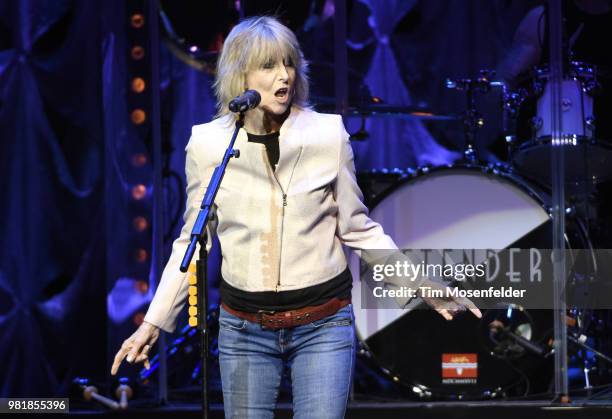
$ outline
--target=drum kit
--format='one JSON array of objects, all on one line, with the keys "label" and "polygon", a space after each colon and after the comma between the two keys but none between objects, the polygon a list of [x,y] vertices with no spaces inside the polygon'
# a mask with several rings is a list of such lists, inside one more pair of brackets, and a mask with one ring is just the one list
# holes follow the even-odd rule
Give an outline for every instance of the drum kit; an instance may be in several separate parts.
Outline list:
[{"label": "drum kit", "polygon": [[[505,83],[493,81],[494,72],[481,71],[476,79],[447,80],[447,88],[466,92],[467,108],[462,118],[465,140],[463,159],[455,164],[442,167],[422,167],[414,169],[382,169],[357,174],[371,215],[396,242],[400,249],[463,249],[552,248],[551,189],[550,185],[551,103],[547,67],[534,69],[528,84],[511,91]],[[471,316],[460,316],[451,323],[430,310],[362,309],[358,259],[355,255],[350,262],[354,277],[353,300],[362,357],[382,374],[416,397],[434,400],[487,399],[548,392],[552,376],[552,334],[553,318],[551,310],[528,310],[515,304],[484,311],[482,320]],[[608,180],[612,174],[612,145],[595,137],[594,103],[599,88],[596,67],[581,63],[572,63],[562,86],[562,108],[563,132],[560,145],[565,147],[565,175],[570,197],[576,202],[582,199],[584,189]],[[484,163],[479,160],[475,145],[476,133],[485,122],[475,107],[475,95],[501,88],[506,143],[509,158],[507,163]],[[579,205],[568,205],[565,240],[567,249],[583,249],[593,259],[591,279],[601,279],[590,231],[592,220],[587,220]],[[568,310],[570,342],[596,344],[597,336],[586,336],[593,331],[587,325],[600,320],[595,310]],[[433,120],[454,118],[419,109],[386,106],[394,112],[385,113],[377,103],[366,107],[349,109],[352,115],[420,118],[422,114]],[[519,125],[507,123],[525,117],[525,103],[536,101],[535,112],[529,119],[531,135],[522,139],[507,127]],[[588,390],[594,380],[593,363],[584,356],[576,362],[581,371],[580,386]],[[502,325],[513,333],[505,335],[495,333],[494,325]],[[611,359],[601,352],[597,352],[598,359],[609,366]],[[594,348],[582,345],[580,354],[593,353]]]}]

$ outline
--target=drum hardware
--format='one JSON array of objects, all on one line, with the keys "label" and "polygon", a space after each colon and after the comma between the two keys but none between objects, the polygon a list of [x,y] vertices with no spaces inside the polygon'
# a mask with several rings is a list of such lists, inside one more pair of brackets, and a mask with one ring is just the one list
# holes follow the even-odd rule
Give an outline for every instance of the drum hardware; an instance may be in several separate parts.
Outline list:
[{"label": "drum hardware", "polygon": [[119,410],[120,408],[119,403],[107,397],[101,395],[98,390],[96,386],[91,385],[89,379],[85,378],[80,378],[78,377],[73,380],[73,385],[76,387],[77,391],[83,398],[86,402],[94,401],[112,410]]},{"label": "drum hardware", "polygon": [[517,139],[515,135],[507,135],[504,137],[506,148],[506,152],[509,160],[512,161],[513,157],[516,147],[517,143]]},{"label": "drum hardware", "polygon": [[483,173],[490,173],[496,175],[500,175],[504,173],[510,173],[511,168],[506,164],[504,163],[497,162],[493,163],[490,163],[486,165],[482,166],[480,166]]},{"label": "drum hardware", "polygon": [[427,165],[423,165],[425,166],[420,166],[417,170],[416,174],[419,175],[421,175],[429,173],[431,166]]},{"label": "drum hardware", "polygon": [[590,352],[595,356],[607,362],[612,364],[612,358],[604,353],[587,344],[589,338],[588,334],[597,333],[599,332],[591,330],[589,333],[589,327],[593,319],[593,312],[590,310],[586,310],[570,309],[566,318],[566,322],[568,326],[568,339],[579,347]]},{"label": "drum hardware", "polygon": [[[360,117],[406,119],[414,119],[428,121],[455,121],[461,119],[460,115],[442,114],[434,112],[426,106],[416,105],[404,105],[388,104],[376,97],[372,97],[367,101],[358,100],[350,102],[344,114],[345,116],[354,117]],[[318,112],[327,113],[335,113],[335,99],[330,97],[312,97],[312,102],[314,107]]]},{"label": "drum hardware", "polygon": [[[566,207],[565,208],[565,214],[568,215],[574,215],[576,211],[574,206],[568,206]],[[545,206],[544,208],[551,217],[553,213],[553,207],[551,206]]]},{"label": "drum hardware", "polygon": [[[565,70],[565,80],[580,82],[579,87],[583,92],[592,96],[598,96],[601,92],[601,86],[598,75],[599,71],[597,67],[588,63],[576,61],[570,61]],[[516,91],[523,92],[525,97],[541,97],[547,88],[550,71],[548,65],[534,66],[530,73],[531,84],[529,88],[520,88]]]},{"label": "drum hardware", "polygon": [[503,104],[503,109],[509,116],[513,118],[517,116],[519,111],[520,107],[524,101],[527,96],[527,92],[526,89],[520,89],[516,91],[509,91],[506,86],[504,82],[498,82],[502,86],[503,92],[502,96]]},{"label": "drum hardware", "polygon": [[499,356],[503,357],[507,357],[509,352],[516,352],[516,349],[512,348],[512,346],[526,350],[538,356],[545,356],[547,352],[546,349],[532,343],[520,333],[514,332],[500,323],[493,322],[489,326],[490,328],[489,339],[495,343],[496,345],[494,353]]},{"label": "drum hardware", "polygon": [[[365,140],[369,136],[365,128],[365,118],[375,118],[414,119],[428,121],[452,121],[459,120],[461,116],[444,114],[433,112],[426,104],[410,105],[388,104],[382,98],[372,95],[370,89],[363,81],[363,74],[353,69],[348,69],[350,92],[349,101],[343,116],[361,117],[361,127],[355,134],[351,134],[351,140]],[[312,95],[310,100],[317,111],[325,113],[336,113],[336,98],[329,96],[316,96]],[[330,77],[336,69],[332,63],[320,62],[310,62],[311,74],[314,66],[330,71]]]},{"label": "drum hardware", "polygon": [[391,169],[387,168],[381,168],[379,169],[372,169],[368,171],[364,172],[360,172],[358,175],[362,177],[380,177],[382,178],[387,177],[394,180],[394,181],[408,177],[416,176],[422,170],[427,170],[420,168],[416,169],[406,168],[408,169],[396,168]]},{"label": "drum hardware", "polygon": [[[358,91],[359,95],[359,102],[362,107],[370,103],[379,103],[383,101],[380,98],[372,96],[369,88],[366,84],[362,83],[359,87]],[[369,139],[370,135],[366,129],[366,113],[362,113],[360,117],[360,126],[357,132],[353,133],[349,135],[349,140],[354,141],[364,141]]]},{"label": "drum hardware", "polygon": [[586,343],[588,338],[586,335],[573,332],[568,334],[568,338],[571,342],[588,351],[592,353],[597,357],[609,363],[612,363],[612,358],[604,353],[599,351]]},{"label": "drum hardware", "polygon": [[437,121],[453,121],[459,118],[454,115],[437,114],[425,107],[419,106],[409,106],[379,103],[373,103],[363,106],[353,108],[349,107],[346,114],[349,116],[364,115],[372,117],[413,119]]},{"label": "drum hardware", "polygon": [[[486,324],[488,323],[490,333],[488,342],[491,350],[491,355],[510,360],[517,360],[527,352],[545,358],[550,357],[553,353],[552,340],[544,338],[540,343],[531,341],[534,324],[528,311],[517,305],[508,305],[499,309],[484,311],[482,323],[483,334],[486,335]],[[598,367],[591,359],[598,358],[612,364],[612,358],[587,343],[589,338],[584,332],[587,327],[584,320],[585,311],[590,314],[590,310],[579,310],[574,308],[569,310],[566,316],[566,323],[568,327],[568,341],[585,352],[574,354],[581,358],[584,381],[584,389],[591,389],[589,373]],[[504,331],[500,335],[499,328]],[[484,338],[483,343],[488,341]]]},{"label": "drum hardware", "polygon": [[508,156],[512,156],[512,155],[516,141],[516,136],[514,135],[506,135],[505,134],[504,139],[506,145]]},{"label": "drum hardware", "polygon": [[503,359],[511,360],[519,358],[528,352],[538,356],[546,357],[550,355],[551,348],[542,345],[532,341],[533,332],[535,328],[533,320],[527,311],[522,307],[515,304],[504,304],[498,308],[485,311],[481,324],[481,329],[488,338],[483,340],[490,351],[491,355]]},{"label": "drum hardware", "polygon": [[365,141],[365,140],[369,139],[370,135],[366,129],[365,124],[366,126],[366,117],[363,113],[361,116],[360,126],[357,132],[353,133],[349,135],[349,140],[354,141]]},{"label": "drum hardware", "polygon": [[590,373],[597,369],[597,365],[594,361],[599,359],[612,365],[612,358],[601,351],[598,350],[588,343],[589,337],[580,329],[584,329],[580,324],[580,317],[575,318],[568,316],[567,320],[568,328],[568,332],[567,336],[569,343],[573,344],[578,348],[584,350],[581,352],[582,358],[582,373],[584,380],[584,389],[588,390],[592,388],[590,376]]},{"label": "drum hardware", "polygon": [[462,78],[464,79],[446,79],[446,88],[466,92],[466,109],[463,115],[464,143],[463,159],[465,162],[476,163],[478,158],[475,148],[475,140],[477,135],[477,131],[484,126],[485,122],[484,117],[477,111],[475,100],[478,93],[484,94],[489,92],[491,87],[498,86],[504,87],[506,85],[501,82],[491,81],[496,72],[489,70],[480,70],[478,77],[475,79]]},{"label": "drum hardware", "polygon": [[134,395],[134,390],[130,387],[129,383],[129,379],[126,377],[121,377],[119,380],[119,384],[116,388],[115,392],[115,396],[119,401],[119,408],[124,410],[128,408],[128,400],[132,399]]},{"label": "drum hardware", "polygon": [[[516,146],[516,135],[511,134],[509,133],[516,131],[513,123],[517,119],[520,108],[526,97],[526,89],[520,89],[517,91],[512,91],[508,90],[507,85],[503,82],[499,82],[502,88],[502,104],[503,110],[502,114],[503,118],[502,123],[502,132],[506,134],[504,136],[508,158],[511,162]],[[510,126],[512,122],[513,127]]]},{"label": "drum hardware", "polygon": [[399,178],[409,177],[410,176],[414,176],[422,171],[428,169],[425,167],[419,167],[418,169],[406,168],[407,169],[396,168],[390,169],[386,168],[376,169],[372,169],[366,174],[376,176],[377,174],[388,175],[395,175]]},{"label": "drum hardware", "polygon": [[393,169],[382,168],[380,169],[372,169],[368,171],[357,173],[357,181],[359,184],[364,197],[364,204],[369,207],[371,206],[378,196],[385,193],[385,191],[394,186],[398,180],[413,176],[417,173],[415,169],[401,169],[397,168]]}]

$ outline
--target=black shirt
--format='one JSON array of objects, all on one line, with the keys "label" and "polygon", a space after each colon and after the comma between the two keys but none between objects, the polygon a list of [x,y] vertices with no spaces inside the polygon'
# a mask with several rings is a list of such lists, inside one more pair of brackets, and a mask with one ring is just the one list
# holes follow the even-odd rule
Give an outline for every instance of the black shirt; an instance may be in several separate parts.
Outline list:
[{"label": "black shirt", "polygon": [[277,292],[271,291],[248,292],[233,287],[221,278],[219,287],[221,300],[230,307],[237,310],[254,313],[260,310],[271,311],[284,311],[293,310],[309,306],[314,306],[322,304],[335,297],[342,299],[351,299],[352,279],[348,266],[342,273],[331,279],[320,284],[294,290]]},{"label": "black shirt", "polygon": [[263,144],[265,145],[268,158],[271,165],[275,171],[279,158],[279,132],[274,132],[276,133],[272,133],[261,135],[247,133],[248,141]]}]

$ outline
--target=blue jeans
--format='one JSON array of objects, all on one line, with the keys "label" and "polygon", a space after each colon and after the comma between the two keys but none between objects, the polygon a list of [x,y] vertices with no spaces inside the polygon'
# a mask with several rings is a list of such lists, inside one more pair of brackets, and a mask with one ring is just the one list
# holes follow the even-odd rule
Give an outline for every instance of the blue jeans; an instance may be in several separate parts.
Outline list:
[{"label": "blue jeans", "polygon": [[350,303],[334,314],[323,319],[295,328],[274,330],[264,329],[259,324],[240,319],[221,308],[219,323],[219,355],[225,414],[226,418],[250,419],[272,418],[278,394],[283,368],[286,361],[291,373],[294,418],[336,419],[344,417],[354,368],[355,346],[354,317]]}]

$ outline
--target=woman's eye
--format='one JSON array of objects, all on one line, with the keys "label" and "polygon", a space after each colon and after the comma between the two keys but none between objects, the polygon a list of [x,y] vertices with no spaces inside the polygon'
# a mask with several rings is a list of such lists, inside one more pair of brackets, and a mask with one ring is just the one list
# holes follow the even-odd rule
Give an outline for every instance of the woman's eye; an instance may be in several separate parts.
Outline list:
[{"label": "woman's eye", "polygon": [[287,67],[293,67],[294,65],[292,60],[290,59],[288,59],[284,61],[284,65]]},{"label": "woman's eye", "polygon": [[273,63],[275,62],[269,61],[263,64],[263,66],[264,69],[270,69],[274,68],[275,64]]}]

